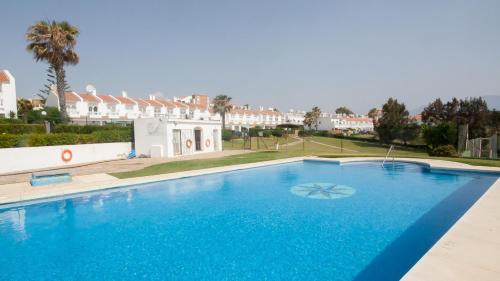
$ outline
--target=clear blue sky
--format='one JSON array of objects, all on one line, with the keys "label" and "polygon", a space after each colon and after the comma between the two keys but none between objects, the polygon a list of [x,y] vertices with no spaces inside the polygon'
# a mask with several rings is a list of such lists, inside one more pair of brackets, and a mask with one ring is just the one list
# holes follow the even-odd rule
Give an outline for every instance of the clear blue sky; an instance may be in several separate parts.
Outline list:
[{"label": "clear blue sky", "polygon": [[46,64],[36,63],[26,51],[24,35],[29,25],[41,19],[67,20],[80,28],[81,34],[76,48],[81,58],[80,64],[68,67],[67,76],[72,89],[78,92],[83,91],[86,84],[91,83],[102,93],[119,94],[121,90],[127,90],[131,96],[146,96],[151,93],[161,92],[166,96],[185,95],[197,92],[212,95],[227,94],[240,104],[276,106],[282,110],[293,108],[308,109],[317,104],[325,111],[344,105],[364,114],[369,108],[381,105],[390,95],[404,101],[410,109],[427,103],[437,97],[445,98],[500,94],[500,1],[436,1],[272,1],[268,0],[236,1],[22,1],[3,0],[1,4],[0,53],[0,68],[7,68],[16,76],[18,96],[31,97],[44,85]]}]

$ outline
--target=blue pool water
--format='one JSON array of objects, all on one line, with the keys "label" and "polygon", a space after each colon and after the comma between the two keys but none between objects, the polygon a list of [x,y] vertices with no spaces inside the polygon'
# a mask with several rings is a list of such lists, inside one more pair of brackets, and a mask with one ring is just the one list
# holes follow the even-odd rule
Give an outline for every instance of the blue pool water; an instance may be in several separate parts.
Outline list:
[{"label": "blue pool water", "polygon": [[391,164],[381,167],[380,163],[365,162],[340,165],[314,161],[306,161],[167,181],[83,195],[78,197],[0,209],[0,280],[398,280],[497,179],[496,175],[431,171],[419,165],[404,163]]}]

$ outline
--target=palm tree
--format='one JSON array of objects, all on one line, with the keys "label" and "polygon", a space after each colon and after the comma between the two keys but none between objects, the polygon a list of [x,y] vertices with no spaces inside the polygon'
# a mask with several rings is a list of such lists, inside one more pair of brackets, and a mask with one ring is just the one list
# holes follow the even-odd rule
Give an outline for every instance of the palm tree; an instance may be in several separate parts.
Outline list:
[{"label": "palm tree", "polygon": [[223,128],[224,130],[225,128],[225,116],[228,111],[229,113],[232,107],[232,106],[230,102],[232,98],[226,95],[217,95],[213,100],[214,108],[215,112],[220,114],[222,118]]},{"label": "palm tree", "polygon": [[321,109],[319,107],[315,106],[316,107],[313,107],[311,112],[312,114],[312,119],[315,126],[315,129],[317,132],[318,128],[318,120],[321,115]]},{"label": "palm tree", "polygon": [[67,122],[68,118],[66,108],[66,103],[64,94],[66,85],[65,80],[65,72],[64,68],[65,64],[70,65],[76,65],[79,61],[79,57],[74,49],[77,42],[76,39],[79,33],[79,29],[65,21],[60,22],[52,21],[40,21],[29,27],[25,37],[29,43],[27,47],[28,52],[32,52],[36,61],[47,61],[53,68],[55,72],[57,89],[57,94],[59,98],[60,115],[63,122]]},{"label": "palm tree", "polygon": [[32,102],[29,100],[22,98],[21,98],[17,100],[17,108],[18,114],[22,116],[22,119],[24,123],[27,123],[28,121],[28,114],[33,108]]}]

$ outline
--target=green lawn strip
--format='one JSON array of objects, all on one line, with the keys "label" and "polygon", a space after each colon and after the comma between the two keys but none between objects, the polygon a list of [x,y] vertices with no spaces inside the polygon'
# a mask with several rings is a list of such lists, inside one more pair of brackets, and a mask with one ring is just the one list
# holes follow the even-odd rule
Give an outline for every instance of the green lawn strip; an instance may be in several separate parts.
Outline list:
[{"label": "green lawn strip", "polygon": [[[340,147],[340,139],[324,137],[307,138],[304,145],[301,143],[281,148],[280,151],[264,151],[262,150],[250,153],[209,159],[177,161],[154,165],[139,170],[127,172],[112,173],[113,176],[120,178],[127,178],[154,175],[193,170],[217,167],[258,162],[306,155],[335,158],[344,157],[382,157],[386,155],[388,147],[374,143],[346,140],[343,141],[343,147],[358,151],[354,153],[346,151],[342,152],[338,149],[310,142],[312,140],[334,146]],[[391,155],[401,157],[444,160],[468,164],[478,166],[500,167],[500,160],[475,159],[465,158],[443,157],[429,157],[425,151],[412,148],[401,147],[397,146]],[[228,141],[224,145],[225,148],[231,145]],[[272,139],[268,139],[264,141],[272,141]]]},{"label": "green lawn strip", "polygon": [[177,161],[153,165],[139,170],[126,172],[112,173],[110,175],[120,178],[126,178],[146,176],[193,170],[241,164],[252,163],[298,156],[298,155],[288,153],[269,151],[260,151],[262,152],[257,152],[209,159]]},{"label": "green lawn strip", "polygon": [[[461,163],[477,166],[500,167],[500,160],[480,159],[469,158],[447,157],[431,157],[429,156],[425,157],[413,156],[409,155],[407,156],[400,156],[406,158],[425,159],[429,159],[442,160]],[[327,155],[318,155],[318,157],[325,158],[333,158],[354,157],[380,157],[385,155],[379,155],[367,154],[363,155],[357,154],[331,154]]]}]

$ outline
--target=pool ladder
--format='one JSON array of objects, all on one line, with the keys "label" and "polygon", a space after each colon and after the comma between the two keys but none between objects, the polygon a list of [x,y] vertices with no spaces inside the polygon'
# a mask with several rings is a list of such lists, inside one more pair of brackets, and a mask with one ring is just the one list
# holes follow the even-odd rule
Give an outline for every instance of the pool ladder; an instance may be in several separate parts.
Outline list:
[{"label": "pool ladder", "polygon": [[[383,167],[388,158],[390,154],[394,148],[394,145],[391,145],[382,163],[382,167]],[[394,164],[394,155],[392,159],[393,161]]]}]

